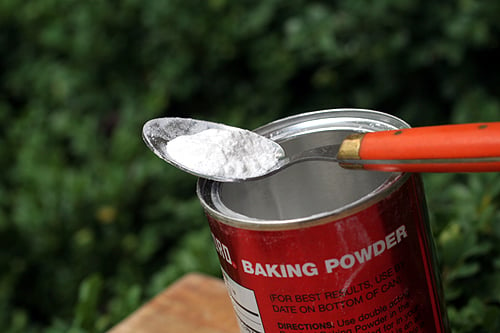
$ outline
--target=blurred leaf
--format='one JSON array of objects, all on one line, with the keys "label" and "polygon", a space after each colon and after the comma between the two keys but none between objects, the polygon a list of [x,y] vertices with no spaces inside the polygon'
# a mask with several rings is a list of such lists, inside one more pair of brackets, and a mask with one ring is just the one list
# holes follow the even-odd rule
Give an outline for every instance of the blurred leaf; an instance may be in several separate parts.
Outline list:
[{"label": "blurred leaf", "polygon": [[84,280],[80,286],[78,300],[75,311],[74,326],[80,328],[87,330],[92,331],[98,314],[99,299],[102,291],[103,280],[99,275],[92,275]]}]

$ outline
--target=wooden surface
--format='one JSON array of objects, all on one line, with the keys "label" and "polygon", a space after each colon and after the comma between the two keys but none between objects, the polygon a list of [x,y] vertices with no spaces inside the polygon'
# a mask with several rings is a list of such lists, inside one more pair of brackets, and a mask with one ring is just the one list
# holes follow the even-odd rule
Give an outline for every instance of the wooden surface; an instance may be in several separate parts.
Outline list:
[{"label": "wooden surface", "polygon": [[198,274],[189,274],[179,280],[149,302],[140,308],[112,329],[107,333],[158,333],[169,332],[188,333],[192,332],[203,333],[238,333],[239,331],[236,320],[229,297],[222,280]]}]

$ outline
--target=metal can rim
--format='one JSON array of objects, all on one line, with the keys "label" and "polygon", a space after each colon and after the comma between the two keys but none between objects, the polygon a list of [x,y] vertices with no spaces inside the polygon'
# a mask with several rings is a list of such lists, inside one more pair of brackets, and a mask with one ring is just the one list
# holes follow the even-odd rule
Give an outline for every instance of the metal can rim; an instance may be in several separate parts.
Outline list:
[{"label": "metal can rim", "polygon": [[[288,230],[314,226],[342,219],[365,209],[375,204],[395,191],[406,182],[411,174],[405,173],[392,173],[384,183],[366,195],[352,202],[337,209],[299,218],[280,220],[268,220],[253,218],[231,211],[231,214],[215,209],[221,204],[213,201],[218,199],[217,193],[222,183],[201,178],[198,179],[196,192],[204,210],[208,215],[225,224],[235,227],[252,230]],[[351,108],[341,108],[339,109],[331,109],[308,112],[279,119],[257,128],[256,132],[272,139],[280,139],[280,125],[286,123],[290,126],[300,126],[301,120],[308,119],[316,120],[330,118],[332,114],[339,116],[343,113],[351,116],[368,116],[379,117],[386,121],[391,122],[394,128],[405,128],[410,127],[407,123],[397,117],[375,110]]]}]

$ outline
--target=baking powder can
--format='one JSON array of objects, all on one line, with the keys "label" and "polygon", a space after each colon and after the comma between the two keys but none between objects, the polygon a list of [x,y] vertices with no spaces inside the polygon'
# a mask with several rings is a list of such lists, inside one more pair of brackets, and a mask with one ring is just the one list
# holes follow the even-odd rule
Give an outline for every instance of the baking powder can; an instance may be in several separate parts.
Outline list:
[{"label": "baking powder can", "polygon": [[[306,161],[291,166],[269,177],[238,183],[223,183],[199,178],[197,192],[206,213],[228,291],[242,332],[310,333],[356,333],[361,332],[422,333],[449,332],[438,273],[421,180],[418,174],[347,170],[330,161]],[[406,128],[407,124],[394,116],[375,111],[358,109],[335,109],[299,114],[270,123],[254,131],[281,144],[289,156],[310,148],[339,143],[349,134]]]}]

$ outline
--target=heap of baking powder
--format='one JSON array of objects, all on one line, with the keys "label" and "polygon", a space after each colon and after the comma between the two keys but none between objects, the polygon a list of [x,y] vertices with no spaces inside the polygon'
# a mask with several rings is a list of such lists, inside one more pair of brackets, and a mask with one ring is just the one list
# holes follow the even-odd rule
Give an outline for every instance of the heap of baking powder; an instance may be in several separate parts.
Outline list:
[{"label": "heap of baking powder", "polygon": [[187,169],[200,175],[213,176],[232,179],[246,179],[261,176],[272,170],[285,155],[280,145],[269,139],[247,130],[232,127],[222,128],[211,128],[192,135],[181,135],[168,142],[166,149],[171,158]]}]

